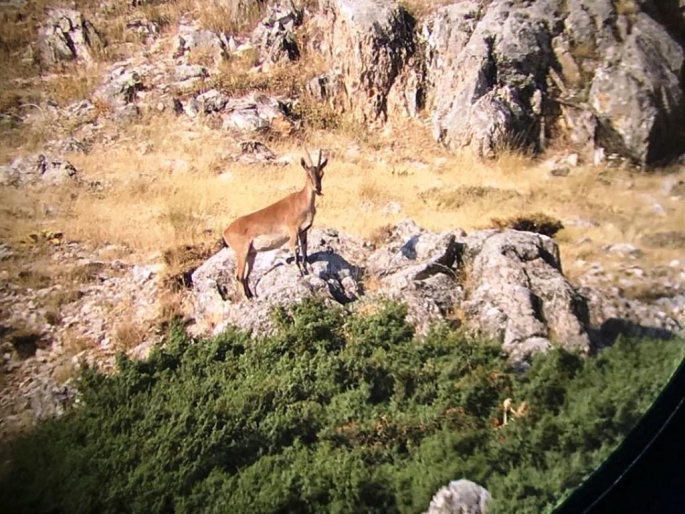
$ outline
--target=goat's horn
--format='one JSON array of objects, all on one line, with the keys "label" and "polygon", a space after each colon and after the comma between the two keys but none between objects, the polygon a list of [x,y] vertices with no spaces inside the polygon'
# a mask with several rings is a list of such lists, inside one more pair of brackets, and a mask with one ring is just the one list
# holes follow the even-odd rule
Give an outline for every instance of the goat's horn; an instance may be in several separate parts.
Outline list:
[{"label": "goat's horn", "polygon": [[312,161],[311,156],[306,147],[304,149],[305,157],[308,166],[312,166],[313,165]]},{"label": "goat's horn", "polygon": [[320,167],[322,162],[322,151],[323,150],[319,149],[319,155],[317,167]]}]

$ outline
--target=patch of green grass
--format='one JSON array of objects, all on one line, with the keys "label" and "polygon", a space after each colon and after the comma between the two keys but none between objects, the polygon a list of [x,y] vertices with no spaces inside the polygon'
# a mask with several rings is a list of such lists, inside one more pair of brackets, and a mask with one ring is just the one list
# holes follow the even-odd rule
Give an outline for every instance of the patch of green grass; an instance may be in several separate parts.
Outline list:
[{"label": "patch of green grass", "polygon": [[[233,328],[211,340],[190,340],[178,326],[171,330],[166,346],[142,362],[119,358],[118,373],[108,376],[87,368],[79,378],[80,406],[59,419],[47,422],[13,446],[10,468],[0,483],[0,500],[10,512],[384,512],[423,512],[435,492],[452,479],[467,477],[492,491],[494,512],[538,513],[550,507],[609,454],[644,412],[684,355],[681,341],[620,341],[596,357],[585,358],[559,349],[535,359],[526,375],[514,374],[497,345],[472,340],[439,325],[422,341],[415,338],[403,306],[389,303],[373,314],[350,316],[341,308],[328,308],[313,300],[300,305],[274,311],[278,335],[254,341]],[[527,403],[527,410],[501,428],[503,400]]]}]

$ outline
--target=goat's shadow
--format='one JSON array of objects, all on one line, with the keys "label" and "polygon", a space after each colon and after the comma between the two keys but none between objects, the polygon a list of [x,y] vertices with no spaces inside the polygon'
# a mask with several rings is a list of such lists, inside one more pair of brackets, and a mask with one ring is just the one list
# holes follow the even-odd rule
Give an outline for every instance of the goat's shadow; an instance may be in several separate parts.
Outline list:
[{"label": "goat's shadow", "polygon": [[671,330],[660,327],[646,326],[624,318],[609,318],[602,323],[598,328],[593,328],[589,329],[590,335],[594,340],[596,347],[600,348],[612,345],[621,337],[628,337],[634,339],[653,339],[667,341],[678,339],[678,335]]}]

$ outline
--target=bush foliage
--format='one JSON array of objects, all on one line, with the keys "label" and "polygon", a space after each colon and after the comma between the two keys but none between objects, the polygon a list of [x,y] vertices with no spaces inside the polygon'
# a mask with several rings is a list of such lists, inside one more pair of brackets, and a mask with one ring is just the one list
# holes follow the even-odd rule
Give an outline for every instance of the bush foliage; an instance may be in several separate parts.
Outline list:
[{"label": "bush foliage", "polygon": [[[275,337],[254,340],[234,329],[210,340],[193,341],[178,327],[172,329],[164,349],[154,351],[147,361],[119,360],[119,373],[108,376],[87,368],[79,379],[80,406],[59,419],[45,423],[14,445],[9,469],[0,483],[0,500],[8,512],[54,513],[341,512],[423,512],[435,492],[453,479],[467,477],[491,490],[494,512],[538,513],[550,508],[606,457],[651,403],[683,355],[682,342],[622,340],[596,357],[584,358],[559,349],[536,359],[525,376],[515,374],[498,348],[438,326],[420,342],[406,322],[404,307],[390,303],[371,315],[347,316],[343,310],[326,308],[314,301],[307,301],[289,311],[281,309],[274,314],[280,329]],[[500,427],[504,399],[529,405],[525,414]]]}]

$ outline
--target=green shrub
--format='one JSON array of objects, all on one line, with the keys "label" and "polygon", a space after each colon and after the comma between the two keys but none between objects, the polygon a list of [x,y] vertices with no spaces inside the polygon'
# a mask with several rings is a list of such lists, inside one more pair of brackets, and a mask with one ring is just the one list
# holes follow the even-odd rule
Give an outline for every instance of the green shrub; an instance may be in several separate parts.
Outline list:
[{"label": "green shrub", "polygon": [[[12,447],[11,466],[0,483],[0,500],[8,513],[195,512],[422,512],[436,491],[451,480],[466,477],[487,487],[493,495],[495,512],[541,512],[555,504],[561,494],[574,487],[619,443],[656,395],[683,354],[682,342],[622,341],[588,360],[558,349],[536,359],[525,376],[513,373],[497,346],[469,339],[440,325],[419,341],[405,321],[405,307],[390,303],[375,314],[355,317],[309,300],[289,310],[277,309],[274,314],[279,329],[277,336],[255,340],[234,329],[210,340],[192,341],[177,326],[171,329],[165,348],[154,352],[147,361],[119,360],[119,373],[108,376],[87,368],[79,379],[81,405],[59,419],[44,423]],[[500,428],[494,427],[502,418],[501,402],[507,398],[528,403],[528,412]]]}]

